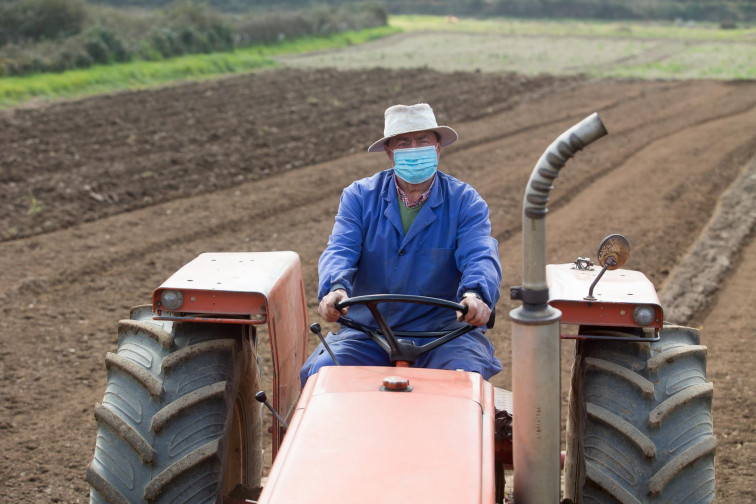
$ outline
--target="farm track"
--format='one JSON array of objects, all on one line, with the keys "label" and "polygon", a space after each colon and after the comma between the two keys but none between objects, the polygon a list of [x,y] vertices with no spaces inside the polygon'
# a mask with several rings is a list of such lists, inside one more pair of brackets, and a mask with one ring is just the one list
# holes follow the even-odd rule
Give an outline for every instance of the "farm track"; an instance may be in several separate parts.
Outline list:
[{"label": "farm track", "polygon": [[[115,349],[116,321],[127,316],[129,307],[149,301],[151,290],[182,264],[204,251],[295,250],[302,258],[307,294],[316,292],[316,261],[327,240],[342,188],[351,181],[387,167],[386,158],[363,151],[382,132],[382,112],[390,103],[427,101],[433,105],[441,122],[456,128],[461,141],[442,152],[441,169],[474,185],[488,201],[503,262],[503,291],[520,282],[520,212],[523,187],[537,158],[558,134],[593,111],[599,111],[611,134],[571,160],[555,184],[548,223],[548,261],[565,262],[593,254],[602,236],[621,231],[631,242],[630,268],[643,270],[661,289],[702,234],[724,195],[756,154],[756,84],[700,81],[660,82],[604,81],[481,74],[441,74],[429,70],[348,72],[286,70],[0,113],[0,268],[0,377],[4,391],[0,405],[0,502],[85,502],[84,470],[94,447],[93,403],[101,398],[105,383],[104,353]],[[718,496],[722,502],[753,501],[756,434],[743,426],[756,416],[756,377],[747,370],[748,339],[754,337],[754,317],[733,317],[734,306],[725,296],[743,296],[743,278],[753,277],[754,253],[731,251],[733,268],[714,301],[697,312],[715,384],[715,428],[720,439]],[[506,370],[492,380],[504,388],[511,384],[509,323],[503,315],[490,334]],[[571,346],[564,344],[563,384],[566,388]],[[34,195],[42,210],[30,215],[28,195]],[[504,315],[514,304],[503,298],[497,310]],[[310,299],[310,316],[314,321],[316,300]],[[269,384],[269,360],[262,361]],[[709,309],[717,325],[708,325]]]}]

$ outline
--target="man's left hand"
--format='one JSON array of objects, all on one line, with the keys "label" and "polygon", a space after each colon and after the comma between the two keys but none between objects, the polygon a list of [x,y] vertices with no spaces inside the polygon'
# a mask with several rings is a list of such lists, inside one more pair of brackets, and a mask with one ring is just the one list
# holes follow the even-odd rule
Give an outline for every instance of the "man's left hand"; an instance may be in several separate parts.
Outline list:
[{"label": "man's left hand", "polygon": [[[487,324],[491,314],[491,310],[484,302],[474,295],[466,295],[459,303],[468,307],[467,313],[464,317],[464,321],[474,326],[479,327]],[[457,314],[457,319],[462,322],[462,313],[458,311]]]}]

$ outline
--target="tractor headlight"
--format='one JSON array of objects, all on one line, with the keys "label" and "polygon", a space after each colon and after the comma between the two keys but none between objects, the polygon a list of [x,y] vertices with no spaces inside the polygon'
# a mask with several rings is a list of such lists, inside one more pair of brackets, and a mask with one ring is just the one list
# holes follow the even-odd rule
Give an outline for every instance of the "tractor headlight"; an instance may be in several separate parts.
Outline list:
[{"label": "tractor headlight", "polygon": [[639,325],[644,327],[650,325],[655,321],[656,317],[656,311],[653,306],[645,305],[639,305],[634,308],[632,316],[634,321]]},{"label": "tractor headlight", "polygon": [[181,307],[183,303],[184,299],[183,295],[181,291],[175,290],[163,290],[160,297],[161,304],[166,310],[174,311]]}]

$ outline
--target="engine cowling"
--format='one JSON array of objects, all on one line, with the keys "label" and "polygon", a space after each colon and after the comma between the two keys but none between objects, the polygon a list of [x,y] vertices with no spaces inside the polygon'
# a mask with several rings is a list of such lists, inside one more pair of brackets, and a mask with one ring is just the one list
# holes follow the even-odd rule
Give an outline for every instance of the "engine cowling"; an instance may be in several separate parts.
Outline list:
[{"label": "engine cowling", "polygon": [[[415,502],[453,503],[494,502],[494,420],[493,387],[478,374],[461,371],[380,367],[323,367],[308,381],[260,499],[260,503],[332,503],[345,502],[378,503]],[[392,390],[384,385],[384,379],[392,375],[408,379],[408,386]]]}]

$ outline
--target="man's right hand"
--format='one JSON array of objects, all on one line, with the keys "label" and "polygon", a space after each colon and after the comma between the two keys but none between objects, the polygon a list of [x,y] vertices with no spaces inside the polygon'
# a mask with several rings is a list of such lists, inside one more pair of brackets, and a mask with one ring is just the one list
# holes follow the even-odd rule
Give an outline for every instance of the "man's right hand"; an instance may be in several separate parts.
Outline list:
[{"label": "man's right hand", "polygon": [[335,308],[336,303],[347,299],[348,295],[344,289],[338,289],[329,293],[321,299],[318,309],[320,315],[326,322],[334,322],[341,316],[347,314],[348,308],[343,308],[339,310]]}]

